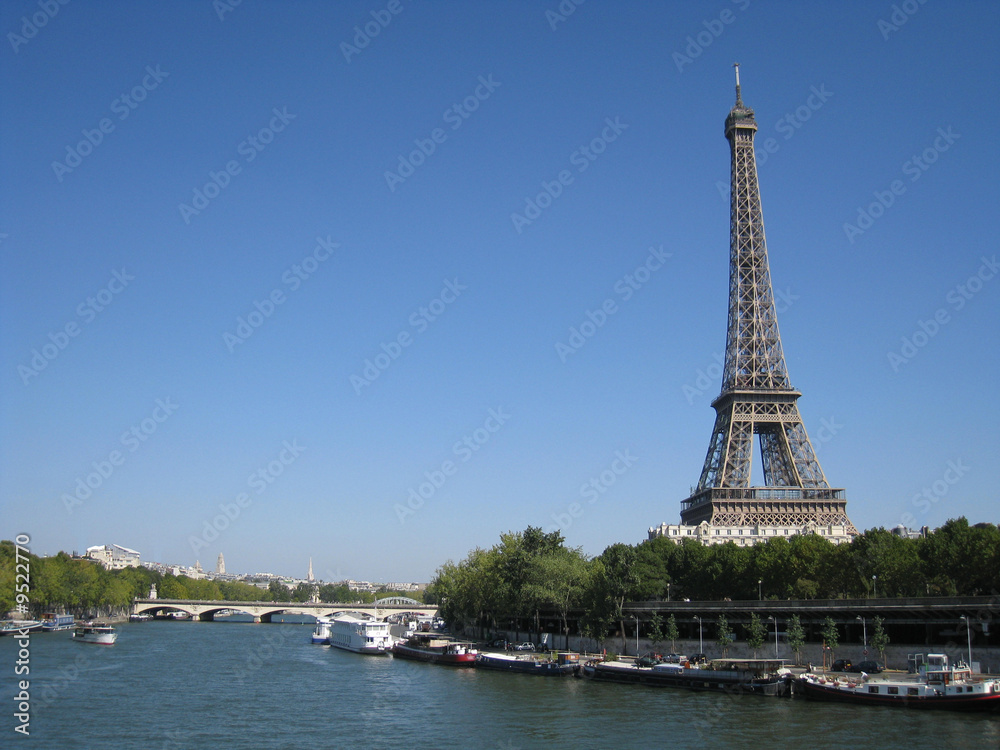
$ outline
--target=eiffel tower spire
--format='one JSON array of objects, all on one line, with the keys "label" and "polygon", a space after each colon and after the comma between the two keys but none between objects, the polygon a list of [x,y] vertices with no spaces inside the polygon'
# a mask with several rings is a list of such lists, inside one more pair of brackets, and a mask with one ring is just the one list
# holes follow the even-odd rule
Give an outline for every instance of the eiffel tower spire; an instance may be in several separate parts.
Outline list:
[{"label": "eiffel tower spire", "polygon": [[[753,111],[742,102],[738,64],[736,64],[736,101],[725,121],[725,133],[731,152],[730,271],[727,341],[721,394],[711,403],[717,415],[704,466],[695,492],[682,503],[682,523],[694,525],[705,521],[714,526],[781,526],[834,525],[846,527],[848,533],[857,533],[847,516],[845,490],[831,488],[818,461],[795,402],[802,394],[791,387],[785,363],[772,291],[753,143],[757,127]],[[759,436],[764,487],[750,487],[754,435]]]}]

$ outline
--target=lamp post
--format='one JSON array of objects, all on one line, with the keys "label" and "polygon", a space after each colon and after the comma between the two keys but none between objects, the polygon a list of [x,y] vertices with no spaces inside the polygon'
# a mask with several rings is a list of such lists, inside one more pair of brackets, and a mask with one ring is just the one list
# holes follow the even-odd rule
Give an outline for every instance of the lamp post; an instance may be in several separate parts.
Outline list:
[{"label": "lamp post", "polygon": [[873,588],[873,598],[877,598],[877,575],[872,574]]},{"label": "lamp post", "polygon": [[768,620],[773,620],[775,629],[775,657],[778,658],[778,621],[776,617],[768,615]]},{"label": "lamp post", "polygon": [[635,615],[631,615],[632,619],[634,619],[636,623],[636,657],[640,656],[639,655],[639,618]]},{"label": "lamp post", "polygon": [[702,618],[699,616],[693,616],[699,623],[699,653],[704,653],[703,643],[702,626]]},{"label": "lamp post", "polygon": [[671,583],[669,582],[666,584],[667,588],[667,600],[669,603],[670,599],[670,591]]},{"label": "lamp post", "polygon": [[968,665],[971,670],[972,663],[971,640],[971,627],[969,618],[965,615],[961,615],[960,619],[965,621],[967,627],[968,649]]},{"label": "lamp post", "polygon": [[762,579],[758,579],[758,588],[759,600],[762,600]]},{"label": "lamp post", "polygon": [[862,616],[859,615],[855,618],[862,621],[863,627],[863,635],[864,653],[866,657],[868,654],[867,640],[866,627],[866,619]]}]

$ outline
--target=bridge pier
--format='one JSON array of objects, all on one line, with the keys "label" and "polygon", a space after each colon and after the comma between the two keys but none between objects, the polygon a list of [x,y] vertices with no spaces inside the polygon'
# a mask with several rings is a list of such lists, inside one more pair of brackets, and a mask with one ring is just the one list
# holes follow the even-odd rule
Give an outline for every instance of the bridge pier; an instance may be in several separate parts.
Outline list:
[{"label": "bridge pier", "polygon": [[254,616],[253,621],[256,624],[260,624],[261,622],[261,617],[259,616]]}]

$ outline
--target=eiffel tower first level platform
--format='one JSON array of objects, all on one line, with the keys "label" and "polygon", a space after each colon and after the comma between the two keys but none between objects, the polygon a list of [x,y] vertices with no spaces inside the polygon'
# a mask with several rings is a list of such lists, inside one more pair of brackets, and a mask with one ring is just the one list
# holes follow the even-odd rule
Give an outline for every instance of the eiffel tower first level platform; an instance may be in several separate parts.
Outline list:
[{"label": "eiffel tower first level platform", "polygon": [[[680,531],[670,533],[688,534],[683,528],[701,527],[700,536],[745,535],[738,527],[755,527],[754,538],[783,533],[803,533],[825,527],[824,534],[845,542],[858,532],[847,517],[845,489],[831,488],[820,466],[798,410],[797,401],[801,394],[791,387],[785,363],[772,291],[753,143],[757,128],[753,110],[742,104],[738,65],[736,69],[736,102],[725,121],[725,135],[730,144],[731,164],[730,229],[730,278],[726,350],[721,394],[711,403],[716,412],[715,425],[698,485],[682,503]],[[754,439],[758,440],[764,486],[750,486]]]}]

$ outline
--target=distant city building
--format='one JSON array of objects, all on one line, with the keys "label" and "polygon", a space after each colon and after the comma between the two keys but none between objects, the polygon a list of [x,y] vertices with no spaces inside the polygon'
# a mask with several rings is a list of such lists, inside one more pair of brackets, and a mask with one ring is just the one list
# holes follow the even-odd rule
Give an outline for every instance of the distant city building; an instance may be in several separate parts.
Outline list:
[{"label": "distant city building", "polygon": [[891,534],[907,539],[917,539],[926,537],[930,531],[928,527],[924,526],[919,530],[913,530],[901,524],[889,530]]},{"label": "distant city building", "polygon": [[739,546],[749,546],[777,537],[789,537],[801,534],[815,533],[834,543],[849,543],[853,537],[852,529],[844,525],[832,525],[820,526],[815,524],[771,526],[716,526],[704,521],[697,525],[670,525],[663,523],[659,526],[649,528],[648,540],[664,537],[678,544],[685,539],[694,539],[705,545],[721,544],[732,541]]},{"label": "distant city building", "polygon": [[140,563],[140,552],[114,544],[109,545],[97,546],[87,548],[86,556],[98,562],[107,569],[112,570],[123,569],[129,567],[138,567]]},{"label": "distant city building", "polygon": [[223,553],[220,552],[218,556],[215,573],[220,574],[225,574],[225,563]]}]

